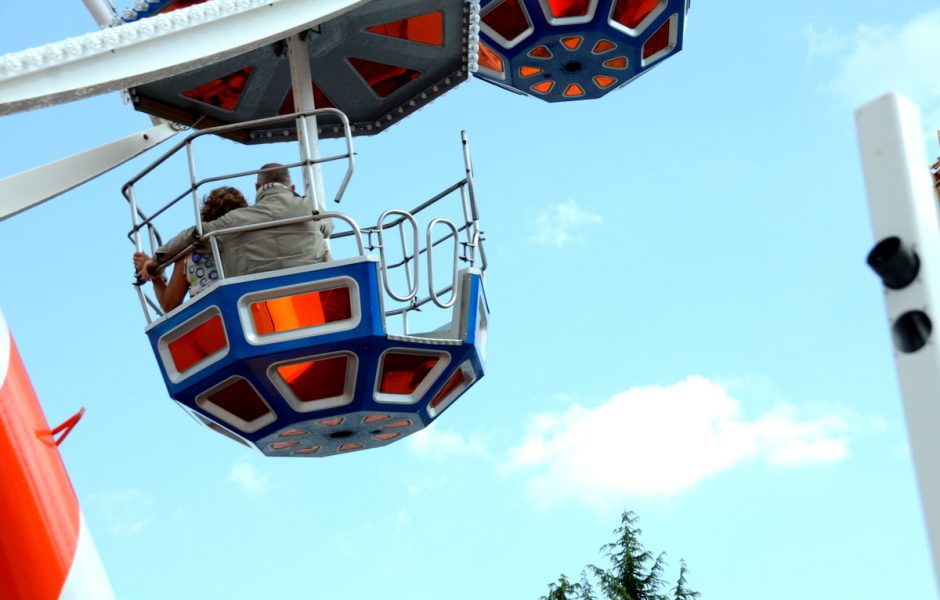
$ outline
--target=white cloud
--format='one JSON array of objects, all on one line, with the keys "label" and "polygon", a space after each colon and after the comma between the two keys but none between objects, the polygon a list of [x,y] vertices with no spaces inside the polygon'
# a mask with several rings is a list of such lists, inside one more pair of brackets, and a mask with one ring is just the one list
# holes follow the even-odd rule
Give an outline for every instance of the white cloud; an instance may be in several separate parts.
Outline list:
[{"label": "white cloud", "polygon": [[586,226],[598,224],[603,221],[601,217],[584,209],[571,199],[567,201],[554,204],[538,215],[535,220],[535,232],[530,239],[540,244],[560,248],[568,242],[584,242],[580,230]]},{"label": "white cloud", "polygon": [[472,436],[466,437],[459,433],[452,430],[443,429],[437,426],[431,426],[417,432],[408,437],[407,441],[411,450],[419,456],[439,460],[456,456],[471,456],[484,457],[488,456],[487,448],[482,438],[478,436]]},{"label": "white cloud", "polygon": [[88,498],[88,504],[102,516],[106,529],[112,534],[118,536],[132,536],[141,532],[150,522],[153,518],[155,502],[153,496],[149,493],[137,488],[124,489],[94,494]]},{"label": "white cloud", "polygon": [[852,33],[840,33],[832,29],[817,31],[813,25],[804,28],[810,55],[832,55],[839,60],[836,74],[829,85],[830,90],[853,106],[857,106],[889,91],[897,91],[907,96],[920,106],[930,126],[935,127],[940,116],[940,78],[935,76],[937,58],[940,54],[940,9],[919,15],[901,26],[888,26],[876,24],[862,24]]},{"label": "white cloud", "polygon": [[804,34],[806,38],[808,46],[808,51],[811,56],[819,56],[837,53],[847,48],[849,41],[849,36],[831,26],[821,30],[817,28],[815,24],[811,24],[804,27]]},{"label": "white cloud", "polygon": [[635,388],[619,394],[594,409],[576,405],[559,414],[540,414],[533,418],[524,441],[509,451],[508,461],[500,467],[506,473],[526,473],[529,477],[529,492],[541,508],[568,501],[579,501],[603,508],[620,505],[625,498],[641,495],[668,496],[685,491],[704,479],[748,460],[761,459],[776,467],[796,467],[840,461],[849,456],[848,437],[849,423],[837,413],[801,419],[794,407],[784,404],[751,421],[742,413],[741,404],[720,385],[701,377],[690,377],[672,386]]},{"label": "white cloud", "polygon": [[251,464],[246,462],[242,462],[234,465],[231,470],[229,476],[229,480],[237,485],[247,496],[259,496],[265,493],[267,490],[270,477],[266,474],[259,471]]}]

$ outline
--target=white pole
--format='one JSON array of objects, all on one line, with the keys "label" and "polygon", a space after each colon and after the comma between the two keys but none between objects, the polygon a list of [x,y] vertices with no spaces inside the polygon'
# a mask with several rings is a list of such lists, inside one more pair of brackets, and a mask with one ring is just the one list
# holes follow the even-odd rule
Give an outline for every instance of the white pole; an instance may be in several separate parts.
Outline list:
[{"label": "white pole", "polygon": [[104,0],[83,0],[86,7],[100,28],[106,28],[112,24],[113,14],[110,5]]},{"label": "white pole", "polygon": [[885,304],[895,348],[894,354],[902,395],[910,443],[933,560],[935,578],[940,578],[940,344],[936,343],[940,332],[931,332],[940,326],[940,232],[936,199],[932,187],[919,110],[913,103],[895,94],[887,94],[856,110],[856,121],[875,242],[869,261],[885,282]]},{"label": "white pole", "polygon": [[[293,35],[287,38],[287,44],[295,112],[305,112],[315,110],[309,51],[306,40],[299,35]],[[319,142],[316,116],[309,116],[297,120],[297,133],[302,160],[319,159]],[[304,195],[310,199],[313,208],[321,212],[325,212],[325,195],[320,164],[306,165],[302,168],[304,183]]]}]

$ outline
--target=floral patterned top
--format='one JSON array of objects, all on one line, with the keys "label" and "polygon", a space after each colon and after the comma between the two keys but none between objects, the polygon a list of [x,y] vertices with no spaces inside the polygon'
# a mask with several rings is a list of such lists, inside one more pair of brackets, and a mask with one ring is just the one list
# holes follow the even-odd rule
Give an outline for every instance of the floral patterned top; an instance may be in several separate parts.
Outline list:
[{"label": "floral patterned top", "polygon": [[206,253],[195,250],[186,258],[186,277],[189,287],[189,292],[191,297],[195,297],[202,292],[210,285],[219,279],[219,275],[211,252]]}]

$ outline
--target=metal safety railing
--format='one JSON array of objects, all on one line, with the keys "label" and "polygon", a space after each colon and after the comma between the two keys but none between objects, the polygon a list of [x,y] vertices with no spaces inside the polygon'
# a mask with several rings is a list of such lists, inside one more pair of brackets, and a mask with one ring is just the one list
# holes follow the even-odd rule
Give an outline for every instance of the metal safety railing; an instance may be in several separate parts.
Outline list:
[{"label": "metal safety railing", "polygon": [[[382,212],[375,226],[362,228],[350,216],[313,207],[310,214],[281,220],[233,227],[204,233],[198,193],[199,188],[212,183],[253,175],[281,168],[306,167],[347,158],[348,166],[334,198],[338,203],[345,193],[355,166],[353,146],[348,120],[343,113],[335,109],[310,111],[205,129],[191,134],[154,161],[123,186],[122,192],[130,207],[132,227],[128,234],[137,251],[142,251],[145,234],[152,251],[163,243],[154,221],[188,196],[192,199],[197,241],[158,264],[158,271],[162,271],[203,244],[211,248],[220,279],[226,278],[218,241],[227,235],[325,219],[344,222],[349,228],[331,236],[331,241],[352,237],[359,257],[377,250],[384,294],[395,305],[384,312],[387,317],[402,315],[404,333],[408,334],[408,314],[430,303],[441,309],[451,309],[456,301],[456,283],[460,266],[486,269],[486,258],[473,185],[473,171],[466,132],[461,132],[465,177],[410,210],[389,209]],[[306,116],[329,113],[338,117],[344,128],[346,152],[317,159],[310,158],[309,144],[300,144],[300,160],[286,165],[201,178],[197,176],[193,145],[198,138],[240,128],[270,124],[291,119],[303,121]],[[189,185],[150,215],[146,214],[138,204],[135,186],[173,156],[184,151],[189,175]],[[426,226],[422,241],[416,216],[448,198],[457,198],[459,203],[455,218],[435,217]],[[443,260],[434,250],[449,240],[452,244],[447,281],[435,281],[435,260]],[[143,285],[137,285],[137,293],[148,324],[165,312],[145,291]],[[389,249],[396,239],[401,251],[400,256],[391,260]],[[305,176],[305,194],[311,198],[310,181]],[[396,280],[404,280],[404,290],[396,289]],[[307,131],[298,125],[298,138]],[[421,284],[426,278],[426,292],[422,292]]]},{"label": "metal safety railing", "polygon": [[[409,211],[390,209],[381,214],[375,226],[362,228],[368,250],[378,250],[384,290],[388,297],[404,305],[386,310],[386,317],[401,316],[405,335],[409,333],[408,315],[431,303],[442,309],[452,308],[456,300],[456,286],[458,271],[461,266],[486,270],[487,264],[473,182],[473,170],[466,131],[461,136],[465,169],[465,177]],[[431,219],[425,228],[424,245],[420,245],[419,229],[415,216],[453,196],[459,198],[459,222],[441,216]],[[449,282],[435,282],[434,275],[435,255],[433,249],[451,240],[453,244]],[[388,233],[396,232],[403,256],[395,262],[390,262],[388,255]],[[405,283],[404,294],[392,289],[396,272],[400,272]],[[423,261],[427,276],[426,294],[421,293],[421,265]],[[443,227],[448,231],[435,239],[435,228]],[[348,232],[332,236],[338,238],[353,234]],[[398,217],[387,223],[389,215]],[[451,294],[447,301],[441,297]],[[408,250],[408,239],[412,244]]]}]

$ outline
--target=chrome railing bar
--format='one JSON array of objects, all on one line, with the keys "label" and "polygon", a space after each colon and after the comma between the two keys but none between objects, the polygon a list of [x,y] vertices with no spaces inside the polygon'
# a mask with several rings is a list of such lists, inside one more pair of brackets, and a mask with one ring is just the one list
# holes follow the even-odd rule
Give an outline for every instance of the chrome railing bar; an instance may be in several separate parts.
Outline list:
[{"label": "chrome railing bar", "polygon": [[428,287],[429,295],[435,304],[443,309],[450,308],[454,303],[457,295],[453,294],[451,298],[447,303],[442,302],[436,294],[434,289],[433,278],[433,258],[432,249],[434,245],[432,242],[432,229],[438,223],[442,223],[449,227],[452,232],[445,237],[453,237],[453,255],[452,284],[457,281],[457,275],[458,251],[460,243],[459,238],[459,232],[453,222],[445,218],[436,218],[431,221],[427,228],[427,256],[428,278]]},{"label": "chrome railing bar", "polygon": [[474,222],[479,221],[479,217],[476,205],[473,184],[473,169],[468,140],[467,132],[464,129],[461,133],[461,137],[466,175],[466,179],[468,186],[468,193],[470,202],[472,218]]},{"label": "chrome railing bar", "polygon": [[[462,208],[465,222],[470,223],[471,221],[468,204],[466,190],[465,186],[460,188],[461,204]],[[467,229],[466,239],[466,243],[468,244],[472,243],[472,236],[471,232]]]},{"label": "chrome railing bar", "polygon": [[315,215],[306,215],[262,223],[249,224],[213,231],[204,235],[196,242],[191,244],[169,259],[158,264],[157,271],[161,272],[169,265],[190,253],[199,243],[219,237],[230,234],[256,230],[260,230],[314,220],[333,218],[339,219],[349,224],[353,233],[356,237],[358,249],[361,257],[365,254],[361,236],[361,231],[357,223],[350,217],[341,213],[326,212]]},{"label": "chrome railing bar", "polygon": [[[404,271],[408,288],[410,290],[412,286],[411,279],[411,274],[407,267],[407,262],[411,259],[408,253],[405,241],[405,236],[403,224],[400,224],[398,228],[403,258],[406,267]],[[415,272],[420,266],[416,264]]]},{"label": "chrome railing bar", "polygon": [[163,155],[132,178],[124,187],[134,184],[181,149],[184,145],[202,136],[223,133],[231,130],[235,130],[266,125],[284,121],[289,121],[300,116],[307,116],[323,114],[332,114],[339,115],[344,127],[348,127],[348,119],[344,119],[345,115],[340,110],[329,108],[314,110],[275,116],[232,124],[228,124],[194,131],[175,145]]},{"label": "chrome railing bar", "polygon": [[[429,296],[412,302],[412,304],[406,307],[391,310],[384,313],[386,317],[392,317],[410,311],[418,309],[432,300]],[[449,286],[436,291],[437,295],[442,295],[452,290],[454,286]]]},{"label": "chrome railing bar", "polygon": [[[439,245],[445,241],[450,238],[450,234],[448,234],[434,242],[432,245],[435,246]],[[403,260],[389,266],[389,269],[394,269],[401,266],[406,262]],[[466,230],[471,224],[468,223],[462,227],[458,228],[458,232]],[[422,248],[418,253],[419,256],[427,252],[427,248]]]},{"label": "chrome railing bar", "polygon": [[187,162],[190,176],[190,192],[192,197],[195,222],[195,227],[197,236],[201,237],[203,230],[203,226],[196,183],[196,177],[194,157],[191,143],[186,143]]},{"label": "chrome railing bar", "polygon": [[[408,293],[404,296],[399,296],[391,290],[388,279],[388,269],[386,260],[384,239],[383,234],[383,228],[379,227],[376,233],[379,239],[378,244],[380,256],[380,261],[383,278],[383,285],[387,294],[394,299],[400,302],[404,302],[414,298],[418,290],[419,282],[418,261],[414,261],[414,279],[413,286],[409,286]],[[388,209],[382,213],[378,221],[379,226],[383,223],[388,215],[393,214],[404,216],[410,221],[413,227],[414,234],[413,239],[413,247],[418,249],[418,232],[417,224],[413,217],[407,212],[397,209]]]}]

